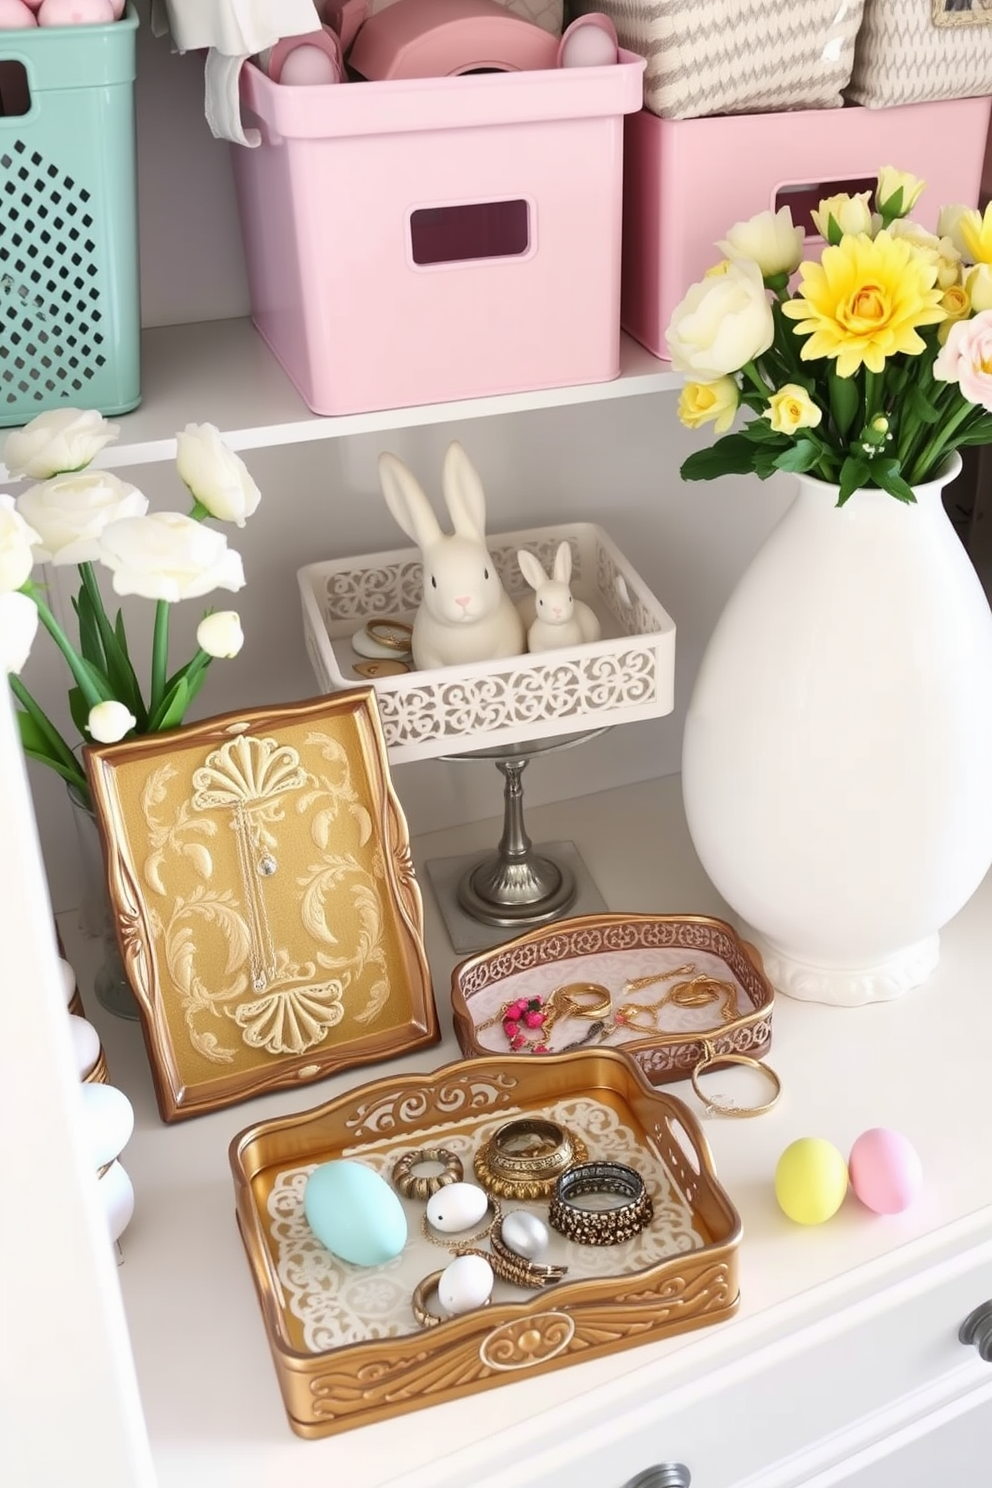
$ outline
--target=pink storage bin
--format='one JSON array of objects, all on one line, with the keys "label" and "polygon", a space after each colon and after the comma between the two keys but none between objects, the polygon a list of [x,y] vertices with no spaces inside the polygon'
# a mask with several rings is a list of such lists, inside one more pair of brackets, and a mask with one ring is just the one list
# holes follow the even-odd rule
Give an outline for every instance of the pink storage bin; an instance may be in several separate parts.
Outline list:
[{"label": "pink storage bin", "polygon": [[941,207],[951,203],[978,204],[992,99],[981,98],[926,103],[880,111],[857,107],[670,121],[641,110],[626,121],[621,320],[624,328],[654,354],[667,359],[665,328],[688,287],[721,257],[715,244],[736,221],[789,204],[795,221],[806,228],[808,252],[818,253],[822,244],[808,215],[824,195],[872,189],[879,166],[892,165],[926,180],[927,189],[910,215],[932,231]]},{"label": "pink storage bin", "polygon": [[254,323],[313,412],[335,415],[604,380],[618,376],[623,115],[640,108],[644,59],[623,52],[616,66],[291,88],[275,85],[250,63],[242,71],[241,92],[245,123],[262,131],[258,149],[232,148]]}]

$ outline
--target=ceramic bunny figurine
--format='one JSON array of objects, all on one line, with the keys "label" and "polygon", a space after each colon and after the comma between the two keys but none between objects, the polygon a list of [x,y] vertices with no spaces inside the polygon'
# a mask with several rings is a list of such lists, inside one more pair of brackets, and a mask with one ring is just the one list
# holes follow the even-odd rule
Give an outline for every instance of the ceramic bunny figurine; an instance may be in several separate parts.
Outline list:
[{"label": "ceramic bunny figurine", "polygon": [[562,541],[557,549],[550,578],[534,554],[520,549],[517,555],[521,572],[528,583],[536,591],[535,618],[527,633],[528,650],[534,653],[599,640],[601,632],[600,622],[591,607],[580,600],[575,600],[569,587],[572,565],[571,547],[567,541]]},{"label": "ceramic bunny figurine", "polygon": [[412,472],[398,457],[385,451],[379,458],[380,485],[390,511],[404,532],[420,546],[423,559],[423,597],[415,618],[412,639],[413,661],[418,670],[518,655],[525,651],[525,631],[520,615],[507,594],[485,543],[485,496],[479,476],[458,441],[450,443],[443,465],[443,493],[454,527],[454,534],[443,533],[428,499]]}]

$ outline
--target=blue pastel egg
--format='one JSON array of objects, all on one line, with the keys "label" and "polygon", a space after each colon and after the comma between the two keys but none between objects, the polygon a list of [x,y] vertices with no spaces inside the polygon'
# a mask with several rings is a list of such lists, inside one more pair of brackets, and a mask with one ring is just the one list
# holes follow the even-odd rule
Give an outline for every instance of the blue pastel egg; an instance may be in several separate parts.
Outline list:
[{"label": "blue pastel egg", "polygon": [[376,1266],[395,1258],[404,1248],[408,1231],[406,1216],[400,1200],[386,1181],[372,1169],[359,1162],[341,1159],[322,1164],[309,1175],[304,1192],[304,1211],[311,1229],[328,1250],[341,1259],[360,1266]]}]

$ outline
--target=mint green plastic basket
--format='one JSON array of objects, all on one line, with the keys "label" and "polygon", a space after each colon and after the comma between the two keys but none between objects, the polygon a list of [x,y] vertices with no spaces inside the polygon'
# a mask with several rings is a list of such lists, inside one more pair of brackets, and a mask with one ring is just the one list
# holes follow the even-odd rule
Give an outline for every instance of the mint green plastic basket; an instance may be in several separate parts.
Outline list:
[{"label": "mint green plastic basket", "polygon": [[126,413],[140,402],[140,328],[134,92],[137,16],[132,5],[116,23],[0,31],[0,426],[21,424],[46,409],[65,405],[97,409],[106,414]]}]

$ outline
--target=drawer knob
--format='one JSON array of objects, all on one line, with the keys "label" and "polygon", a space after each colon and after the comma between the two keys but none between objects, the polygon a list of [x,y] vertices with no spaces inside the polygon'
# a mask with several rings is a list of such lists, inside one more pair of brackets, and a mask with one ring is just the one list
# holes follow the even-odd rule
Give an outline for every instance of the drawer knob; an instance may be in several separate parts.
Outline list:
[{"label": "drawer knob", "polygon": [[962,1343],[975,1346],[982,1360],[986,1362],[992,1362],[992,1301],[980,1305],[971,1312],[961,1325],[958,1336]]},{"label": "drawer knob", "polygon": [[639,1473],[625,1483],[621,1488],[691,1488],[691,1473],[685,1465],[677,1463],[666,1463],[652,1466]]}]

